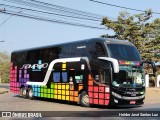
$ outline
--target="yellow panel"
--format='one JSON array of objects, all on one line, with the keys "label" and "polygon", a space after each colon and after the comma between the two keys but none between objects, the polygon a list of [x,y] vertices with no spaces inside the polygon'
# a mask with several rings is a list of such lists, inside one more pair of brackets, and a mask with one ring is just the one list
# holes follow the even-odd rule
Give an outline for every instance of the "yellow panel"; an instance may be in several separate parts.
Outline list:
[{"label": "yellow panel", "polygon": [[62,85],[62,89],[65,89],[65,86],[67,85]]},{"label": "yellow panel", "polygon": [[58,90],[54,90],[54,94],[58,94]]},{"label": "yellow panel", "polygon": [[66,64],[62,64],[62,68],[66,68]]},{"label": "yellow panel", "polygon": [[70,86],[69,84],[66,84],[66,90],[69,90]]},{"label": "yellow panel", "polygon": [[56,90],[58,88],[57,84],[55,84],[54,87]]},{"label": "yellow panel", "polygon": [[62,84],[58,85],[58,89],[61,89],[61,85]]},{"label": "yellow panel", "polygon": [[65,100],[65,96],[62,96],[62,100]]},{"label": "yellow panel", "polygon": [[58,94],[61,94],[63,92],[60,90],[58,90]]},{"label": "yellow panel", "polygon": [[70,101],[69,100],[69,96],[66,96],[66,100]]},{"label": "yellow panel", "polygon": [[54,95],[54,99],[58,99],[57,95]]},{"label": "yellow panel", "polygon": [[69,91],[66,91],[66,95],[69,95]]},{"label": "yellow panel", "polygon": [[61,99],[61,95],[58,95],[58,99]]},{"label": "yellow panel", "polygon": [[64,89],[63,91],[62,89],[62,95],[65,95],[66,94]]}]

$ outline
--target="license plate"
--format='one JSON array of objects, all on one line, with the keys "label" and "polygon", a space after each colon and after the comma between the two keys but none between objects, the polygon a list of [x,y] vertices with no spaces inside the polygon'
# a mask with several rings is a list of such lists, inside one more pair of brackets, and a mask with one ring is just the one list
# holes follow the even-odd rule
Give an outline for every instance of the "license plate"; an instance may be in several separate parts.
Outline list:
[{"label": "license plate", "polygon": [[130,104],[135,104],[137,102],[135,101],[130,101]]}]

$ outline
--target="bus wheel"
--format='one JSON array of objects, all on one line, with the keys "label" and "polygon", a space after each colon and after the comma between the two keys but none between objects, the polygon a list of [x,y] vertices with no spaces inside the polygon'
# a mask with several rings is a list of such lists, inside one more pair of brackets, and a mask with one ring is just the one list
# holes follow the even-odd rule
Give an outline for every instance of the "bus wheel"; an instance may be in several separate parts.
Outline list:
[{"label": "bus wheel", "polygon": [[27,98],[28,97],[26,89],[24,87],[20,89],[22,89],[22,96],[23,98]]},{"label": "bus wheel", "polygon": [[28,95],[29,99],[32,99],[30,100],[34,99],[33,91],[32,88],[29,88],[28,91]]},{"label": "bus wheel", "polygon": [[22,97],[23,95],[23,87],[21,87],[20,90],[20,92],[19,96]]},{"label": "bus wheel", "polygon": [[81,106],[85,107],[89,107],[89,97],[86,92],[87,91],[83,91],[80,96],[80,102]]}]

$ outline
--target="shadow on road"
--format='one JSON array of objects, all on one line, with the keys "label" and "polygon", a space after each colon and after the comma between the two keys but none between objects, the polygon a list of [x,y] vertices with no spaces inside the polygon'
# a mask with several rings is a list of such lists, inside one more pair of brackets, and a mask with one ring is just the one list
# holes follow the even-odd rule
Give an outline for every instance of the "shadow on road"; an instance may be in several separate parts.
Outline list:
[{"label": "shadow on road", "polygon": [[[97,109],[104,111],[102,110],[108,109],[112,110],[112,109],[114,110],[117,109],[115,110],[128,109],[143,107],[139,105],[133,106],[134,105],[127,106],[129,105],[125,106],[110,106],[96,105],[90,105],[90,108],[99,108]],[[81,105],[76,103],[78,102],[72,102],[63,100],[59,100],[47,98],[43,98],[35,97],[34,100],[44,101],[48,102],[64,104],[76,106],[80,106]],[[22,98],[25,99],[27,98],[24,98],[18,95],[13,96],[16,97]]]}]

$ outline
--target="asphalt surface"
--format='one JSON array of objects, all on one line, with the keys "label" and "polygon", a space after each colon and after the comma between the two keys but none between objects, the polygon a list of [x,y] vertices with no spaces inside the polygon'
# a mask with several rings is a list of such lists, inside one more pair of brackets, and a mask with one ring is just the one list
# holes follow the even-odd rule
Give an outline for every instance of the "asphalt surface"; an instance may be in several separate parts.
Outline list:
[{"label": "asphalt surface", "polygon": [[[22,98],[10,92],[4,94],[0,94],[0,111],[21,111],[19,112],[26,111],[33,111],[31,112],[40,111],[46,111],[45,114],[48,113],[49,115],[49,112],[48,111],[51,111],[54,113],[50,113],[50,114],[55,114],[53,115],[57,117],[52,118],[50,117],[46,119],[49,120],[47,119],[66,120],[76,120],[85,119],[87,118],[89,120],[96,120],[98,119],[94,117],[88,117],[86,116],[99,116],[98,120],[99,119],[103,120],[107,120],[106,119],[106,117],[100,117],[103,116],[99,111],[101,111],[108,113],[111,111],[113,112],[112,115],[115,112],[124,113],[129,111],[133,112],[138,111],[142,112],[149,111],[158,111],[160,115],[160,104],[158,103],[154,104],[154,103],[149,104],[145,104],[141,106],[131,107],[130,107],[110,108],[102,106],[82,107],[81,106],[76,104],[77,103],[70,103],[70,104],[67,102],[58,101],[47,99],[39,99],[31,100]],[[157,119],[156,117],[150,118],[152,117],[141,118],[143,117],[131,117],[131,119],[142,119],[149,120],[147,119],[153,120],[151,119],[155,120]],[[2,84],[4,85],[0,85],[0,87],[6,88],[9,89],[9,85],[7,84]],[[115,120],[119,118],[120,117],[108,117],[107,119]],[[120,119],[128,119],[128,117],[123,117],[123,115]],[[70,116],[75,116],[73,115],[77,116],[77,115],[81,117],[72,117]],[[45,119],[45,118],[36,118],[39,119],[37,120]],[[10,118],[6,118],[2,120],[9,119]],[[62,111],[60,112],[54,112],[55,111]],[[34,120],[37,119],[35,118],[31,118]],[[71,112],[65,112],[67,111],[73,111]],[[11,118],[14,119],[16,118]]]}]

